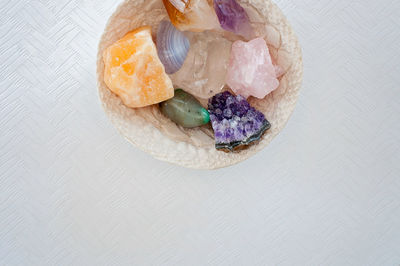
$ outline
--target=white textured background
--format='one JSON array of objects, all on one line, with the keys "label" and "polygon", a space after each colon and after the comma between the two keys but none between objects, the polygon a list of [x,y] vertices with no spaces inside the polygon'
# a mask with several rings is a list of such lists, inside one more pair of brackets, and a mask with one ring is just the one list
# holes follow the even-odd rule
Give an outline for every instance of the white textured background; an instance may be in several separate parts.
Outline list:
[{"label": "white textured background", "polygon": [[197,171],[180,168],[156,160],[129,145],[112,126],[103,113],[99,103],[95,81],[95,59],[98,40],[107,19],[118,3],[114,0],[14,0],[0,0],[0,126],[0,265],[311,265],[400,265],[400,0],[276,0],[298,33],[304,52],[305,78],[298,105],[286,128],[265,150],[245,162],[231,168],[215,171]]}]

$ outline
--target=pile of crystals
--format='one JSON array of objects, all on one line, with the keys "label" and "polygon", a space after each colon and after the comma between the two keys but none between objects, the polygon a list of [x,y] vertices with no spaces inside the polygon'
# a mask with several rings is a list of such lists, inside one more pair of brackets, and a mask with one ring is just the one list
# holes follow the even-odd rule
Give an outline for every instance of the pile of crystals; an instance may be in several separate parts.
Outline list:
[{"label": "pile of crystals", "polygon": [[[251,96],[261,99],[279,87],[279,67],[274,65],[267,45],[264,39],[256,36],[245,9],[235,0],[162,0],[170,19],[162,21],[159,25],[155,44],[151,36],[151,27],[145,26],[132,31],[104,51],[103,56],[105,66],[104,80],[109,89],[119,96],[124,104],[132,108],[138,108],[159,103],[161,112],[178,125],[188,128],[203,126],[210,122],[214,131],[217,150],[232,151],[245,147],[258,140],[271,126],[263,114],[251,106],[246,99]],[[214,80],[218,89],[193,93],[197,96],[209,98],[208,110],[204,108],[196,98],[188,92],[190,88],[175,90],[173,81],[181,81],[184,85],[187,80],[178,77],[195,77],[200,81],[201,73],[194,73],[190,75],[189,71],[198,71],[211,62],[205,80]],[[224,62],[224,56],[220,60],[218,54],[224,55],[223,51],[214,53],[205,52],[201,46],[190,51],[191,43],[198,35],[206,44],[207,34],[221,37],[221,46],[217,46],[214,39],[203,47],[225,47],[228,53]],[[206,53],[216,57],[201,63],[200,68],[192,67],[185,67],[185,60],[194,60],[196,64],[199,57],[196,53]],[[220,33],[226,31],[237,36],[232,45],[224,39]],[[234,94],[228,91],[219,92],[226,84]],[[201,88],[206,82],[202,85],[198,82],[197,86]],[[185,70],[184,75],[178,71]]]}]

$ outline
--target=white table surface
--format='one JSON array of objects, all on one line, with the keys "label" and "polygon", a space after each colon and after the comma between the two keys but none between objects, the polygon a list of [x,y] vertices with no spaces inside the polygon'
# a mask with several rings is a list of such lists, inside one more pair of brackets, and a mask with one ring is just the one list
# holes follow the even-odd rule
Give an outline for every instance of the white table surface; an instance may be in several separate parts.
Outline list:
[{"label": "white table surface", "polygon": [[286,128],[265,150],[239,165],[216,171],[201,171],[189,170],[158,161],[128,144],[115,130],[100,107],[95,80],[95,59],[98,40],[107,19],[119,1],[71,0],[0,0],[0,7],[0,102],[1,147],[0,162],[0,265],[400,265],[400,0],[301,0],[276,0],[292,24],[303,46],[305,74],[303,86],[297,107]]}]

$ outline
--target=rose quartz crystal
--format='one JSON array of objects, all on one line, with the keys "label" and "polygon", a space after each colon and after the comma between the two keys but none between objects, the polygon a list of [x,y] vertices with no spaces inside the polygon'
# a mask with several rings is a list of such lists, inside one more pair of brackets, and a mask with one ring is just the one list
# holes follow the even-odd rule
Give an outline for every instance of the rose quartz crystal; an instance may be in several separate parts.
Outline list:
[{"label": "rose quartz crystal", "polygon": [[231,88],[235,94],[244,96],[246,98],[253,96],[261,99],[274,90],[279,86],[276,70],[272,62],[268,47],[264,39],[262,38],[257,38],[248,42],[244,42],[239,40],[233,43],[227,74],[226,82]]}]

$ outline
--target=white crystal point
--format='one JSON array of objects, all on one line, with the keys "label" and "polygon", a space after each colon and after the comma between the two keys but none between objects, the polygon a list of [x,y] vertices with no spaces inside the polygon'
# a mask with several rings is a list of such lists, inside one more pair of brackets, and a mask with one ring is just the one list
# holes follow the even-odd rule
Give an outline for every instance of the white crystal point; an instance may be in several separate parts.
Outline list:
[{"label": "white crystal point", "polygon": [[202,33],[193,33],[187,34],[190,41],[190,49],[182,67],[178,72],[170,76],[173,82],[176,87],[184,88],[188,92],[199,98],[207,99],[222,91],[225,85],[226,75],[232,43],[218,33],[214,32],[206,32]]}]

